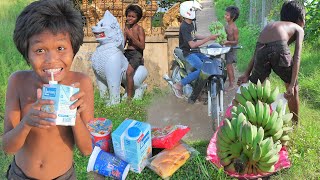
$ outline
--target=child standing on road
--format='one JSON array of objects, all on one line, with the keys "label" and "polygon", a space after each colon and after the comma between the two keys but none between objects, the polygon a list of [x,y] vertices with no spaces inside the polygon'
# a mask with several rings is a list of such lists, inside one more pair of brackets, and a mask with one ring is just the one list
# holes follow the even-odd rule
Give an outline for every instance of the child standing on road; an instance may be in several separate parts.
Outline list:
[{"label": "child standing on road", "polygon": [[[12,74],[9,79],[6,97],[6,108],[4,122],[3,151],[9,154],[14,154],[14,158],[7,172],[7,178],[16,180],[25,179],[76,179],[73,161],[73,152],[75,144],[82,154],[89,155],[92,150],[91,138],[86,126],[87,122],[93,118],[94,107],[93,104],[93,86],[90,78],[82,73],[69,71],[74,57],[83,42],[83,27],[81,15],[79,11],[75,10],[73,4],[68,0],[39,0],[32,3],[26,7],[17,18],[13,38],[16,46],[27,62],[32,68],[32,70],[18,71]],[[47,113],[41,110],[41,106],[54,104],[53,100],[45,100],[41,99],[42,87],[49,82],[52,72],[55,80],[60,84],[77,87],[81,90],[69,99],[74,102],[69,109],[77,109],[76,121],[74,126],[56,126],[54,122],[48,121],[46,119],[55,119],[57,116],[53,113]]]},{"label": "child standing on road", "polygon": [[137,5],[132,4],[127,7],[127,8],[125,12],[126,18],[126,25],[124,29],[124,38],[125,46],[124,44],[125,47],[127,43],[127,47],[124,54],[128,60],[129,62],[128,68],[126,72],[127,87],[126,87],[128,98],[128,100],[132,99],[134,91],[134,84],[133,77],[135,72],[139,66],[144,64],[143,59],[143,51],[145,48],[145,34],[144,30],[141,26],[137,24],[142,17],[142,9]]},{"label": "child standing on road", "polygon": [[[303,5],[296,1],[288,1],[283,4],[280,14],[281,21],[272,22],[265,26],[265,27],[261,32],[257,42],[255,52],[245,72],[238,80],[238,84],[244,83],[249,80],[254,83],[257,83],[258,79],[262,82],[270,75],[272,69],[284,82],[287,90],[284,97],[288,99],[288,104],[290,111],[294,114],[293,119],[294,124],[298,124],[299,101],[298,74],[300,66],[300,59],[302,48],[302,44],[304,36],[305,14],[305,10]],[[295,41],[295,47],[293,57],[291,57],[289,45]]]},{"label": "child standing on road", "polygon": [[[227,36],[227,41],[224,42],[223,45],[230,46],[235,46],[238,44],[238,40],[239,32],[235,22],[239,16],[239,9],[234,6],[230,6],[226,8],[224,17],[227,23],[225,27],[226,32]],[[237,60],[236,55],[236,49],[231,49],[231,51],[226,54],[226,63],[227,73],[229,81],[229,87],[225,91],[229,91],[235,88],[235,80],[233,63],[236,63]]]}]

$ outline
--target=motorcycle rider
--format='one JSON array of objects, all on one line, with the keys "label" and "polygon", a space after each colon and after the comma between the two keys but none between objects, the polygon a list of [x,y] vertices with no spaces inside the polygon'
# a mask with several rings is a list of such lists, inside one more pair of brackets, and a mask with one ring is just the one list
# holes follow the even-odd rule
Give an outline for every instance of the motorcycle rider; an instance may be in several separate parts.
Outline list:
[{"label": "motorcycle rider", "polygon": [[[195,68],[195,71],[190,73],[183,79],[179,82],[173,84],[172,88],[175,94],[179,98],[183,98],[182,94],[182,87],[186,85],[194,80],[198,79],[203,62],[208,57],[203,54],[199,53],[191,53],[190,50],[192,48],[196,48],[206,43],[211,40],[214,40],[219,36],[215,34],[216,35],[205,36],[196,34],[195,21],[196,14],[196,10],[201,10],[201,4],[196,1],[186,1],[180,4],[180,15],[184,18],[180,26],[179,35],[179,48],[183,50],[183,54],[189,64]],[[188,102],[193,103],[197,97],[190,98]]]}]

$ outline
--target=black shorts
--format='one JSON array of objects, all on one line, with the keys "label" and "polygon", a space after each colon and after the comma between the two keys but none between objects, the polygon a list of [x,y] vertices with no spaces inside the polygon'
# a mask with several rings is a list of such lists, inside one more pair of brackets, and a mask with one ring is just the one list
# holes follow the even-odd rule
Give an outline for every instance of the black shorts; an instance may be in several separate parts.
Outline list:
[{"label": "black shorts", "polygon": [[[15,159],[14,158],[8,169],[7,174],[6,176],[8,180],[33,180],[34,178],[27,177],[24,173],[17,165],[15,161]],[[72,165],[72,167],[64,174],[56,178],[53,179],[55,180],[76,180],[76,174],[74,169],[74,165]]]},{"label": "black shorts", "polygon": [[142,60],[143,56],[140,52],[136,50],[126,49],[124,54],[127,59],[129,63],[135,71],[140,65],[143,65],[143,61]]},{"label": "black shorts", "polygon": [[265,43],[261,43],[257,42],[254,57],[254,63],[252,71],[249,80],[254,83],[257,83],[258,79],[262,82],[270,75],[272,69],[286,84],[291,82],[293,62],[289,47],[288,48],[287,42],[283,41],[274,41],[276,42]]},{"label": "black shorts", "polygon": [[228,53],[227,52],[225,56],[226,62],[226,64],[232,64],[237,62],[236,53],[236,49],[231,49]]}]

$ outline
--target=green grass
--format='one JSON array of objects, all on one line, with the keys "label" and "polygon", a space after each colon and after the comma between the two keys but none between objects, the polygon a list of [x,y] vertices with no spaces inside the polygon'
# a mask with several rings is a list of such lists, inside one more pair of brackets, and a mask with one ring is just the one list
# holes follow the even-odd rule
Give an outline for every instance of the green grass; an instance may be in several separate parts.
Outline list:
[{"label": "green grass", "polygon": [[[302,55],[301,68],[299,75],[299,80],[301,99],[300,117],[301,121],[300,127],[293,132],[291,141],[288,148],[290,158],[292,165],[291,169],[282,170],[270,177],[272,179],[319,179],[320,175],[320,147],[319,143],[320,131],[320,127],[316,124],[320,122],[320,88],[320,74],[318,70],[320,67],[320,61],[319,46],[311,47],[308,42],[305,42]],[[12,35],[15,19],[18,13],[30,1],[16,0],[9,1],[0,1],[0,5],[1,9],[0,14],[0,67],[0,134],[3,135],[3,121],[5,106],[5,93],[7,85],[7,79],[12,72],[22,69],[29,69],[21,56],[16,49],[12,41]],[[139,101],[135,101],[131,104],[122,103],[116,106],[110,107],[105,107],[104,103],[99,97],[98,93],[95,93],[95,117],[105,117],[112,120],[114,129],[126,118],[130,118],[145,121],[147,116],[146,109],[155,96],[160,96],[166,93],[162,90],[157,89],[147,94],[143,100]],[[206,152],[209,141],[203,141],[199,142],[187,142],[200,153],[198,157],[192,158],[173,175],[171,179],[200,179],[231,179],[220,169],[216,169],[209,161],[205,160]],[[244,48],[238,51],[238,61],[237,66],[240,71],[244,70],[253,53],[258,32],[257,28],[245,26],[245,19],[241,14],[237,23],[240,33],[240,43]],[[89,157],[82,156],[76,148],[74,156],[75,164],[78,179],[93,179],[92,174],[85,172]],[[161,179],[156,174],[146,167],[145,170],[140,174],[129,172],[127,179],[135,179],[139,180],[152,179]],[[5,172],[12,159],[12,156],[7,156],[1,149],[0,154],[0,179],[4,179]],[[218,18],[222,17],[226,4],[234,2],[230,0],[219,0],[216,6]],[[272,74],[271,78],[272,86],[278,85],[284,92],[284,87],[280,79]],[[0,145],[2,144],[0,139]]]}]

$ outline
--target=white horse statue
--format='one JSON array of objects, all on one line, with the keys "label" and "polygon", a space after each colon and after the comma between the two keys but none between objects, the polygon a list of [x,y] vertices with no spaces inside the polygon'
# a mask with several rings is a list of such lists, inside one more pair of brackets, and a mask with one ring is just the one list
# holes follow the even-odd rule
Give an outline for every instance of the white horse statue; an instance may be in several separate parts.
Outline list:
[{"label": "white horse statue", "polygon": [[[126,71],[128,66],[128,62],[127,58],[123,55],[124,47],[124,37],[118,22],[116,18],[108,11],[106,11],[103,18],[96,24],[98,25],[92,27],[92,31],[94,34],[99,44],[96,49],[91,58],[92,62],[92,67],[96,77],[97,83],[100,93],[100,97],[105,98],[106,100],[106,105],[112,105],[120,103],[120,91],[121,83],[126,85]],[[147,86],[147,85],[143,83],[147,76],[149,71],[142,65],[137,68],[133,78],[134,80],[134,87],[135,91],[133,99],[141,99]],[[122,97],[125,98],[126,94]]]}]

